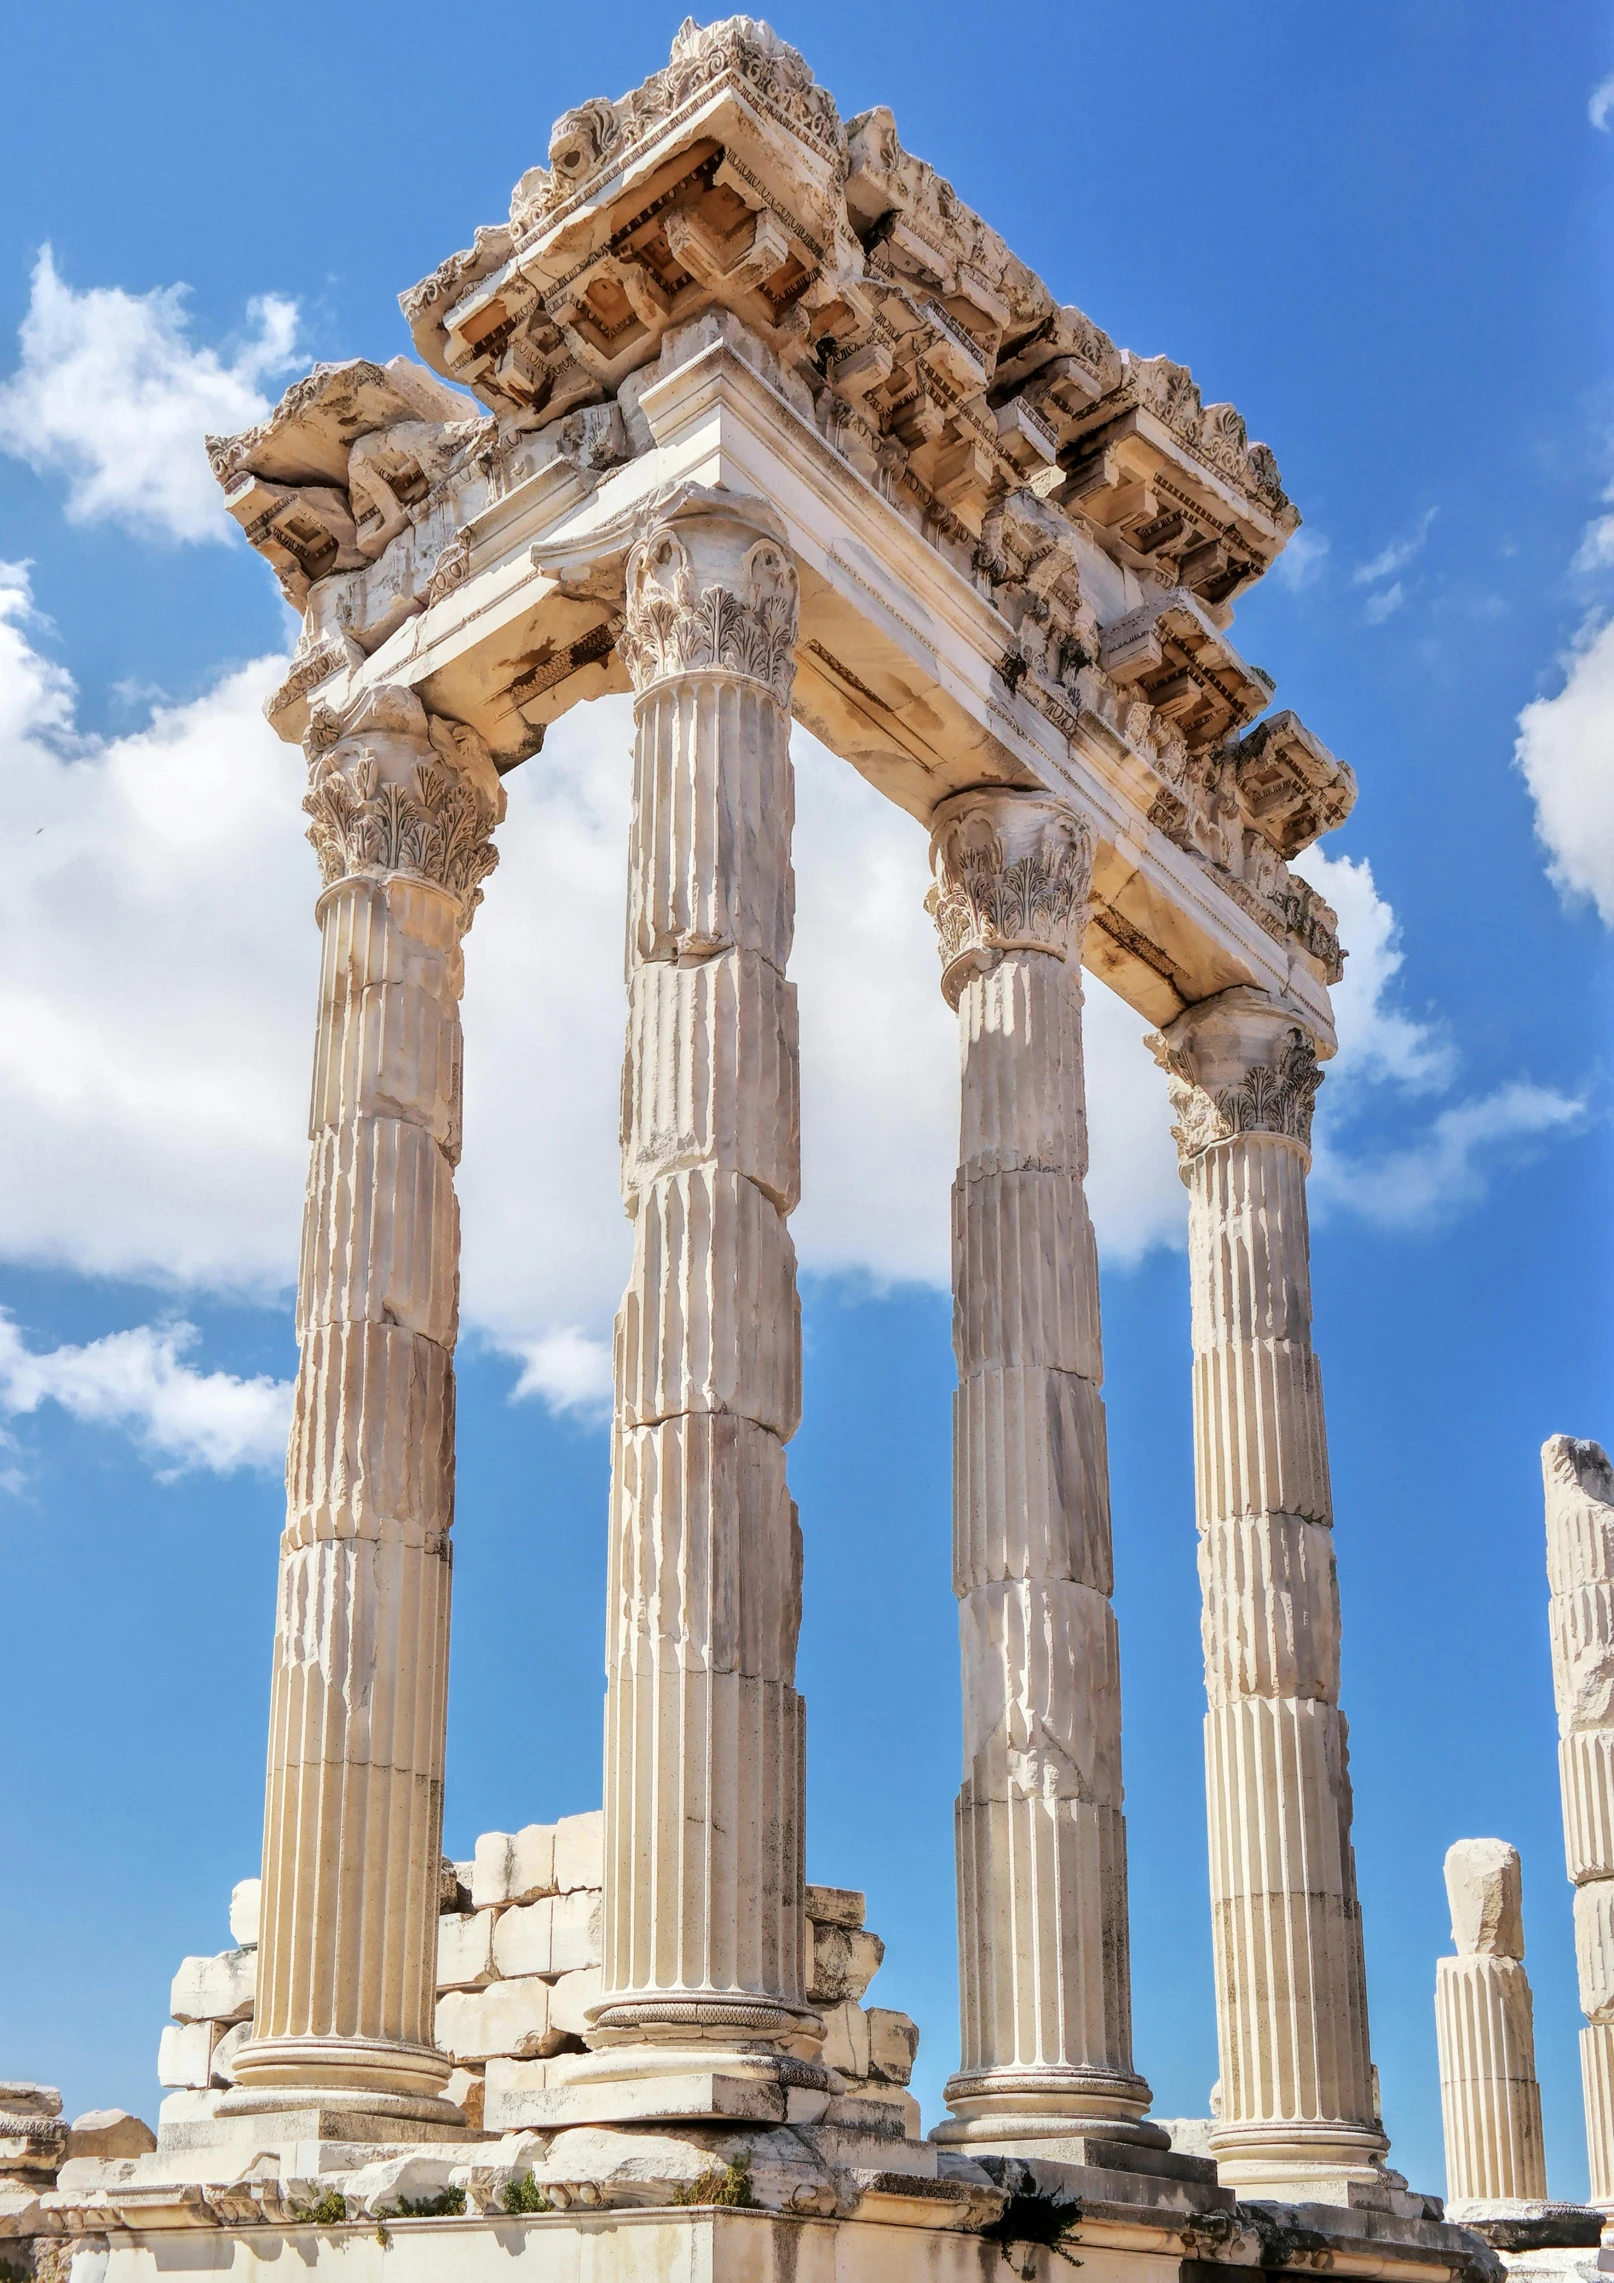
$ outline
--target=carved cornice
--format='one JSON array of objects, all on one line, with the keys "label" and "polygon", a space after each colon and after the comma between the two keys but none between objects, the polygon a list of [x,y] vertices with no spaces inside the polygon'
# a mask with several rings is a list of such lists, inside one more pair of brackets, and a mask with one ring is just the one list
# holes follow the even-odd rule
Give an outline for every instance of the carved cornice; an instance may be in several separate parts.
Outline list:
[{"label": "carved cornice", "polygon": [[746,677],[764,685],[782,710],[788,711],[793,680],[799,597],[797,574],[784,547],[773,536],[756,537],[734,564],[731,578],[702,583],[695,561],[672,520],[658,521],[633,548],[627,561],[625,622],[616,647],[639,698],[660,682],[680,676],[714,671]]},{"label": "carved cornice", "polygon": [[1265,1134],[1293,1141],[1309,1155],[1315,1094],[1322,1080],[1313,1036],[1292,1014],[1258,990],[1241,986],[1189,1009],[1147,1042],[1167,1076],[1180,1169],[1186,1181],[1194,1161],[1210,1148],[1244,1135]]},{"label": "carved cornice", "polygon": [[342,717],[316,709],[309,733],[310,785],[303,804],[325,887],[351,875],[410,875],[458,897],[467,926],[498,858],[490,836],[504,813],[505,795],[483,740],[468,725],[426,713],[411,691],[387,686],[363,692]]},{"label": "carved cornice", "polygon": [[1093,842],[1090,826],[1062,801],[1042,795],[1000,788],[958,794],[940,807],[933,825],[931,852],[934,881],[925,902],[939,931],[943,994],[954,1008],[971,975],[988,972],[1009,951],[1035,951],[1078,962],[1089,911]]},{"label": "carved cornice", "polygon": [[620,100],[595,99],[564,114],[551,131],[548,168],[533,168],[516,187],[511,204],[511,231],[520,242],[532,238],[582,202],[607,172],[621,173],[639,148],[672,125],[680,113],[726,79],[741,87],[758,109],[811,148],[839,180],[847,166],[845,136],[832,95],[818,84],[802,56],[762,22],[737,15],[701,28],[688,18],[675,37],[668,65]]}]

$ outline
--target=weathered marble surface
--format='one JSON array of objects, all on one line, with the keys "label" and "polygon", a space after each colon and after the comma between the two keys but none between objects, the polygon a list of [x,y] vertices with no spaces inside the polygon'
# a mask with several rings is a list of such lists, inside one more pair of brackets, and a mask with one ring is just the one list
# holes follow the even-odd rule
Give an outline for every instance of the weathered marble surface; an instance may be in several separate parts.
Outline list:
[{"label": "weathered marble surface", "polygon": [[1535,2067],[1532,1995],[1523,1964],[1522,1873],[1518,1850],[1497,1839],[1458,1840],[1446,1853],[1445,1877],[1457,1956],[1438,1960],[1435,2002],[1449,2201],[1470,2205],[1546,2199],[1547,2177],[1540,2093]]},{"label": "weathered marble surface", "polygon": [[1560,1738],[1559,1755],[1567,1870],[1574,1887],[1575,1938],[1581,2005],[1588,2022],[1580,2041],[1592,2203],[1614,2214],[1614,1470],[1600,1445],[1557,1434],[1543,1445],[1550,1638]]},{"label": "weathered marble surface", "polygon": [[1321,1372],[1312,1344],[1306,1177],[1317,1071],[1316,1043],[1291,1006],[1243,986],[1189,1009],[1151,1043],[1169,1078],[1183,1178],[1188,1186],[1196,1478],[1207,1700],[1205,1759],[1222,2111],[1211,2140],[1222,2177],[1247,2195],[1326,2196],[1374,2186],[1388,2142],[1376,2114],[1359,1907],[1355,1885],[1346,1723],[1339,1706],[1339,1614]]},{"label": "weathered marble surface", "polygon": [[1089,910],[1092,834],[1070,807],[1028,792],[959,795],[936,813],[930,905],[940,934],[944,992],[960,1015],[962,1155],[953,1195],[955,1395],[954,1581],[960,1604],[966,1770],[956,1809],[962,2024],[961,2068],[949,2083],[942,2141],[1029,2151],[1085,2130],[1160,2146],[1164,2135],[1141,2123],[1150,2093],[1132,2063],[1118,1644],[1114,1619],[1096,1248],[1082,1186],[1087,1167],[1080,956]]},{"label": "weathered marble surface", "polygon": [[458,2121],[442,2092],[450,2067],[432,2040],[447,1678],[459,1229],[452,1174],[460,1152],[462,941],[496,857],[490,841],[505,798],[482,738],[463,724],[430,715],[410,689],[385,684],[358,692],[341,712],[319,711],[310,726],[309,834],[320,862],[322,961],[297,1326],[301,1352],[287,1470],[288,1518],[282,1541],[257,1950],[243,1953],[223,2011],[210,1983],[231,1974],[215,1962],[191,2014],[223,2022],[252,2009],[254,2033],[234,2051],[230,2104],[242,2113],[310,2099],[400,2121]]}]

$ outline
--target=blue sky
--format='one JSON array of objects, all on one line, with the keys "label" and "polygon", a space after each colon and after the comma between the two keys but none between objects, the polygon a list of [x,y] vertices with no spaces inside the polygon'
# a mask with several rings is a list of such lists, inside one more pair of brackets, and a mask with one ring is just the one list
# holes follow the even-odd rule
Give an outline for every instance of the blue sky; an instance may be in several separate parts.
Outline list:
[{"label": "blue sky", "polygon": [[[1549,1431],[1611,1437],[1609,1027],[1614,911],[1614,411],[1607,312],[1614,13],[1570,0],[1371,0],[1346,12],[1251,0],[1162,12],[1066,5],[1023,18],[937,0],[876,10],[798,4],[775,17],[849,115],[875,101],[1054,288],[1139,352],[1170,352],[1272,444],[1307,522],[1286,563],[1239,610],[1239,644],[1361,780],[1352,822],[1307,863],[1354,948],[1314,1176],[1317,1336],[1327,1375],[1373,2038],[1397,2160],[1424,2187],[1442,2178],[1431,1998],[1450,1840],[1493,1832],[1520,1845],[1553,2191],[1584,2192],[1569,1888],[1562,1879],[1537,1452]],[[0,1539],[13,1738],[0,1930],[0,2070],[155,2114],[155,2046],[178,1956],[223,1946],[229,1886],[255,1868],[313,972],[313,860],[298,836],[301,763],[256,716],[291,631],[270,580],[216,506],[197,433],[242,423],[312,360],[406,349],[395,296],[504,209],[560,110],[635,82],[664,60],[677,9],[326,9],[81,6],[6,11],[13,85],[0,182],[0,898]],[[809,1875],[865,1888],[889,1954],[872,1996],[918,2017],[927,2123],[956,2046],[950,1819],[960,1757],[949,1535],[946,1227],[955,1083],[913,827],[803,742],[801,824],[806,1421],[790,1457],[808,1556],[801,1678],[811,1709]],[[599,1346],[625,1266],[613,1147],[627,724],[602,705],[513,780],[505,858],[469,944],[466,1269],[447,1844],[598,1801],[606,1461]],[[1091,1075],[1126,1717],[1137,2056],[1163,2114],[1202,2114],[1215,2066],[1209,1978],[1184,1260],[1163,1090],[1126,1011],[1094,990]]]}]

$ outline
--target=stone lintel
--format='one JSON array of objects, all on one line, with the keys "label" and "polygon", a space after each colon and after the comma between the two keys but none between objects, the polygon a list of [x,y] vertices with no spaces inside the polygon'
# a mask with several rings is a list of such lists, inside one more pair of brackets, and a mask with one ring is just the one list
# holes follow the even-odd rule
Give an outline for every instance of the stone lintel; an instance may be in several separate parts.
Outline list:
[{"label": "stone lintel", "polygon": [[1247,891],[1235,896],[1205,863],[1148,820],[1164,782],[1125,724],[1074,699],[1038,706],[1034,684],[1001,675],[1014,632],[1002,615],[871,486],[853,483],[813,424],[724,336],[703,342],[646,396],[656,429],[652,449],[598,477],[580,499],[547,489],[548,516],[534,516],[519,484],[473,521],[469,577],[444,599],[401,626],[352,675],[414,686],[429,707],[479,728],[502,767],[534,749],[545,726],[576,703],[627,683],[608,645],[620,604],[620,573],[646,502],[687,481],[764,495],[782,513],[802,585],[794,714],[897,804],[927,824],[939,798],[976,785],[1001,782],[1072,799],[1096,832],[1090,962],[1138,1011],[1163,1024],[1187,1004],[1244,983],[1298,1000],[1320,1041],[1333,1039],[1322,972]]}]

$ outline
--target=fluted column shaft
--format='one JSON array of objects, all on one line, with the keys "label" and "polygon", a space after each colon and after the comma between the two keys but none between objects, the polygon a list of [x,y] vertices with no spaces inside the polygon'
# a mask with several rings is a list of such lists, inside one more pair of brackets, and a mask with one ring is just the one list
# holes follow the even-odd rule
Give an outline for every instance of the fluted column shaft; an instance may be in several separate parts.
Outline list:
[{"label": "fluted column shaft", "polygon": [[1080,963],[1092,854],[1089,830],[1062,802],[1000,789],[950,799],[935,819],[933,908],[942,940],[944,991],[960,1014],[961,1160],[953,1195],[955,1394],[954,1585],[960,1602],[965,1774],[956,1809],[962,2036],[961,2068],[946,2090],[954,2120],[938,2129],[944,2140],[1028,2147],[1084,2133],[1163,2140],[1143,2119],[1150,2093],[1132,2067],[1118,1648],[1114,1616],[1096,1248],[1083,1190],[1087,1164]]},{"label": "fluted column shaft", "polygon": [[494,858],[488,836],[503,804],[497,778],[475,733],[428,717],[406,690],[367,692],[345,720],[317,724],[309,812],[326,884],[319,906],[322,958],[297,1328],[301,1351],[287,1470],[288,1521],[282,1538],[266,1796],[259,1973],[253,2038],[237,2057],[233,2109],[314,2102],[408,2117],[456,2116],[440,2096],[450,2065],[432,2046],[448,1649],[459,1234],[452,1172],[460,1149],[462,937]]},{"label": "fluted column shaft", "polygon": [[1543,1447],[1550,1627],[1567,1870],[1574,1887],[1574,1918],[1581,2007],[1588,2020],[1580,2039],[1592,2203],[1614,2215],[1614,1469],[1599,1444],[1555,1435]]},{"label": "fluted column shaft", "polygon": [[1485,1957],[1443,1957],[1437,1961],[1436,2014],[1446,2166],[1446,2195],[1449,2203],[1545,2198],[1547,2193],[1540,2092],[1535,2073],[1532,1999],[1526,1971],[1518,1961]]},{"label": "fluted column shaft", "polygon": [[1388,2144],[1375,2115],[1360,1916],[1354,1872],[1346,1722],[1338,1704],[1339,1620],[1321,1373],[1312,1347],[1306,1178],[1316,1063],[1311,1037],[1261,992],[1241,987],[1188,1010],[1153,1044],[1170,1075],[1184,1179],[1189,1189],[1195,1460],[1207,1697],[1207,1805],[1221,2091],[1220,2121],[1211,2141],[1225,2184],[1294,2189],[1315,2178],[1369,2177]]},{"label": "fluted column shaft", "polygon": [[800,1419],[800,1331],[794,1253],[786,1222],[800,1191],[795,992],[785,977],[793,927],[789,710],[797,584],[776,520],[762,503],[697,491],[652,526],[629,557],[623,654],[636,685],[636,731],[627,954],[629,1017],[623,1091],[623,1194],[634,1225],[634,1264],[617,1323],[606,1705],[604,1991],[591,2038],[613,2065],[694,2043],[811,2053],[822,2031],[803,1996],[804,1706],[794,1686],[802,1553],[783,1452]]}]

